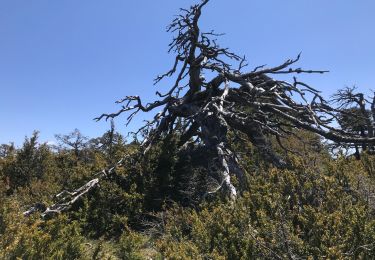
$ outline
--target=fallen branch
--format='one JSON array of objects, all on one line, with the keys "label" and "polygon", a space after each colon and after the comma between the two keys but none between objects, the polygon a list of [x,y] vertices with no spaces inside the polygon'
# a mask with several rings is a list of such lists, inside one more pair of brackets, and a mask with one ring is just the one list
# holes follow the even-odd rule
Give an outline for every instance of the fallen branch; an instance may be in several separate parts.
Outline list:
[{"label": "fallen branch", "polygon": [[54,204],[50,206],[46,206],[45,204],[39,202],[35,204],[27,210],[23,212],[23,216],[29,216],[36,212],[41,212],[41,217],[44,219],[48,218],[60,213],[65,212],[72,208],[81,198],[92,190],[99,185],[100,181],[110,176],[114,173],[117,168],[122,166],[124,161],[128,157],[125,157],[120,160],[113,166],[106,170],[106,169],[92,175],[96,178],[94,178],[84,184],[80,187],[72,191],[65,190],[61,192],[55,196],[58,201]]}]

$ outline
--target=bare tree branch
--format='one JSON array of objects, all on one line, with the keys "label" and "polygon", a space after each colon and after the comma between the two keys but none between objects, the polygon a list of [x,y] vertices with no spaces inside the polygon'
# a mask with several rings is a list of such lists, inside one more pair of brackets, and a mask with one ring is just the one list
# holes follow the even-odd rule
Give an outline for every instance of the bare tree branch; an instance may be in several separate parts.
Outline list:
[{"label": "bare tree branch", "polygon": [[[234,152],[228,147],[227,132],[242,132],[258,149],[264,158],[278,167],[286,167],[286,162],[275,153],[270,141],[270,136],[275,136],[281,145],[280,139],[291,133],[293,129],[303,129],[317,134],[340,145],[369,147],[373,149],[375,143],[374,130],[375,106],[373,101],[371,118],[366,107],[367,101],[362,94],[356,93],[350,88],[343,90],[333,97],[331,102],[327,102],[318,90],[296,78],[295,74],[321,74],[329,71],[323,70],[309,70],[293,67],[300,59],[300,53],[293,59],[289,59],[277,66],[266,68],[264,64],[249,71],[245,71],[247,64],[245,57],[236,54],[218,44],[217,38],[222,35],[213,31],[203,32],[198,24],[203,9],[210,1],[206,0],[181,11],[166,29],[175,35],[169,45],[169,52],[176,53],[172,68],[155,79],[155,84],[167,77],[175,77],[174,83],[166,94],[157,93],[159,99],[144,106],[139,96],[129,96],[118,102],[124,105],[118,112],[100,115],[96,120],[113,118],[128,112],[127,121],[128,124],[139,111],[148,112],[156,108],[163,109],[150,120],[137,132],[145,135],[143,146],[145,151],[156,142],[172,132],[178,132],[181,136],[179,145],[182,146],[191,139],[200,140],[199,145],[203,145],[214,157],[216,168],[217,183],[227,192],[229,197],[235,198],[237,193],[231,181],[234,176],[241,176],[238,163],[234,158]],[[350,116],[354,114],[346,109],[354,104],[358,107],[365,122],[365,130],[359,133],[340,127],[343,115]],[[280,74],[292,76],[290,82],[273,78]],[[204,78],[206,74],[213,75],[210,80]],[[177,128],[176,122],[181,122]]]}]

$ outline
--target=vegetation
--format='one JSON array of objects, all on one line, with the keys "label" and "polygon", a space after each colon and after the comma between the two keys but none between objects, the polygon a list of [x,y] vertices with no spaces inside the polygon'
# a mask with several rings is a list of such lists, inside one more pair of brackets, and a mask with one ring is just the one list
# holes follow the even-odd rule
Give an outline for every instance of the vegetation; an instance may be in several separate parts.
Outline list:
[{"label": "vegetation", "polygon": [[[91,178],[91,174],[112,163],[114,154],[119,158],[140,148],[138,143],[126,143],[118,132],[115,139],[107,139],[108,132],[101,137],[85,141],[78,154],[74,148],[54,148],[45,144],[39,144],[37,133],[26,139],[22,147],[17,149],[11,145],[2,145],[0,163],[0,259],[7,259],[221,259],[322,259],[372,259],[375,255],[375,186],[374,157],[363,153],[360,160],[342,155],[334,159],[329,152],[329,148],[316,136],[305,131],[287,140],[288,149],[296,151],[286,155],[285,160],[292,166],[287,169],[278,169],[262,159],[253,145],[231,138],[232,142],[241,157],[241,165],[245,170],[250,188],[233,203],[219,193],[204,196],[200,193],[202,185],[209,185],[202,158],[197,150],[195,158],[177,149],[178,136],[171,136],[151,149],[147,155],[118,168],[116,174],[103,181],[69,211],[50,219],[42,220],[37,213],[25,218],[21,213],[36,200],[49,204],[53,202],[50,195],[64,189],[79,186]],[[112,144],[104,143],[97,150],[98,142],[112,140]],[[306,141],[301,145],[299,138]]]},{"label": "vegetation", "polygon": [[[163,108],[161,112],[139,129],[131,142],[115,130],[113,121],[110,130],[100,137],[90,139],[76,130],[66,135],[55,135],[59,144],[54,146],[39,142],[37,131],[18,148],[11,144],[0,145],[0,259],[349,259],[375,259],[375,168],[374,145],[375,97],[371,102],[353,88],[339,90],[330,102],[325,100],[318,91],[293,77],[293,83],[271,78],[278,74],[322,73],[326,72],[291,68],[299,59],[291,60],[272,68],[258,67],[249,72],[242,72],[246,65],[245,59],[220,46],[211,38],[219,35],[212,31],[207,33],[201,32],[198,23],[203,8],[210,0],[204,0],[188,9],[181,9],[181,13],[167,29],[177,34],[169,47],[176,55],[175,63],[170,71],[156,78],[155,83],[177,74],[175,83],[166,94],[156,93],[160,99],[144,106],[139,96],[128,96],[118,102],[124,104],[121,110],[112,114],[104,114],[96,119],[116,117],[123,113],[129,113],[128,122],[140,111],[149,112],[156,108]],[[238,62],[238,68],[233,68],[230,61]],[[206,80],[205,73],[214,77]]]}]

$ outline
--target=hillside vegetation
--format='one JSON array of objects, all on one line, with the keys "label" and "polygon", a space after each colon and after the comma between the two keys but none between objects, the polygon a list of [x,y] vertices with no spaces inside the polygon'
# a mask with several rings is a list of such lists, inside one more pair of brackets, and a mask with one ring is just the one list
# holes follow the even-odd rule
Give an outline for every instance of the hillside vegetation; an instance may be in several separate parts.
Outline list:
[{"label": "hillside vegetation", "polygon": [[[237,152],[241,166],[245,169],[247,180],[246,189],[234,203],[219,193],[206,193],[214,185],[213,180],[207,178],[207,155],[197,147],[192,146],[194,153],[187,153],[177,148],[178,135],[170,136],[155,146],[144,156],[136,155],[140,145],[136,142],[126,144],[124,136],[110,131],[99,138],[89,140],[82,137],[76,147],[67,145],[66,140],[78,136],[77,131],[66,139],[60,138],[61,146],[53,147],[39,142],[37,133],[26,139],[22,147],[16,148],[11,145],[1,145],[0,158],[0,259],[323,259],[371,259],[375,257],[375,199],[374,195],[375,161],[372,156],[363,153],[360,160],[342,155],[332,156],[327,146],[315,135],[303,132],[289,138],[286,147],[290,152],[279,151],[290,166],[279,170],[263,160],[251,144],[232,136],[230,142]],[[53,195],[63,190],[73,190],[92,178],[94,173],[100,171],[126,155],[130,155],[131,159],[118,169],[115,174],[102,181],[100,185],[77,202],[71,210],[48,219],[42,219],[38,213],[26,217],[21,214],[31,205],[39,201],[49,206],[54,200]],[[234,178],[233,183],[240,185]]]}]

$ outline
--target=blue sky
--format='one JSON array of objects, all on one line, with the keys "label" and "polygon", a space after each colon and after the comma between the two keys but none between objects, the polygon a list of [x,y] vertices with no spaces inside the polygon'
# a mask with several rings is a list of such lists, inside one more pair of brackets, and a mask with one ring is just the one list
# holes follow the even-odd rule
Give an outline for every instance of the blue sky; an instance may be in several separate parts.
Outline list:
[{"label": "blue sky", "polygon": [[[126,95],[139,95],[151,101],[157,88],[151,84],[157,74],[167,71],[173,62],[173,56],[167,53],[167,46],[172,36],[164,30],[180,7],[187,7],[196,1],[190,0],[131,1],[121,0],[102,1],[94,0],[0,0],[0,143],[16,142],[19,146],[26,135],[30,136],[33,130],[40,130],[41,141],[53,141],[55,134],[67,133],[78,127],[84,135],[92,137],[100,135],[110,126],[108,122],[96,122],[91,119],[105,112],[113,112],[119,108],[113,102]],[[375,87],[375,0],[352,1],[348,0],[231,0],[211,0],[204,11],[200,28],[227,33],[220,40],[222,46],[230,47],[234,51],[247,57],[251,68],[262,64],[277,65],[286,59],[294,57],[302,50],[302,58],[299,65],[307,69],[329,69],[329,74],[302,77],[307,82],[321,90],[328,96],[341,87],[355,85],[366,92]],[[123,133],[137,128],[144,117],[140,115],[129,127],[125,128],[123,116],[116,120],[117,129]],[[162,83],[159,87],[164,89],[169,86]]]}]

